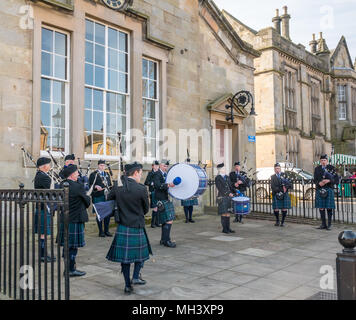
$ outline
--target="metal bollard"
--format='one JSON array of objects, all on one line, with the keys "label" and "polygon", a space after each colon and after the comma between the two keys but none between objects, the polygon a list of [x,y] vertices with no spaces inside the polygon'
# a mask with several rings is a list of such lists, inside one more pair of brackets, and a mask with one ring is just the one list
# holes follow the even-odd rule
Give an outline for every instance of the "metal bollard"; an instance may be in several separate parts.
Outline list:
[{"label": "metal bollard", "polygon": [[339,242],[344,248],[342,253],[337,253],[336,265],[337,271],[337,286],[338,300],[356,300],[356,249],[355,251],[356,243],[356,233],[349,230],[347,230],[340,233],[338,237]]}]

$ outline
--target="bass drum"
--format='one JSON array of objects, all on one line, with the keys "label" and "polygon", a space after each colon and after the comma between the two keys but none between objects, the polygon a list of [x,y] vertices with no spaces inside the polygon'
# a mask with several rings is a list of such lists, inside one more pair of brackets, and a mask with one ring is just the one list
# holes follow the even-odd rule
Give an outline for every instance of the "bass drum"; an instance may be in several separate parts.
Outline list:
[{"label": "bass drum", "polygon": [[180,183],[174,187],[169,189],[169,194],[174,198],[180,200],[185,200],[189,199],[193,197],[199,197],[204,193],[207,188],[208,184],[208,178],[205,170],[200,167],[196,165],[181,163],[172,166],[167,173],[166,183],[173,183],[174,180],[180,180]]}]

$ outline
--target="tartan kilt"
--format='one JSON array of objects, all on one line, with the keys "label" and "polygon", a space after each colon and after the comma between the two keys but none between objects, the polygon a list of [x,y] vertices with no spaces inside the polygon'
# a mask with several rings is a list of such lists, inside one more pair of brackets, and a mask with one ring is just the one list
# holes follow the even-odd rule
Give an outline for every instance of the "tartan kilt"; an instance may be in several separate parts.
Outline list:
[{"label": "tartan kilt", "polygon": [[157,201],[155,196],[155,192],[153,190],[150,194],[150,208],[156,208],[157,206]]},{"label": "tartan kilt", "polygon": [[328,197],[326,198],[322,198],[320,195],[320,189],[317,189],[316,192],[315,204],[315,208],[326,209],[335,209],[335,202],[334,195],[334,191],[332,188],[328,188]]},{"label": "tartan kilt", "polygon": [[111,246],[107,254],[106,259],[110,260],[110,261],[128,264],[138,262],[143,262],[149,259],[149,254],[153,254],[151,248],[146,232],[144,228],[133,228],[129,227],[119,224],[114,238]]},{"label": "tartan kilt", "polygon": [[161,212],[159,210],[158,213],[158,224],[164,224],[168,221],[172,221],[175,220],[175,213],[174,206],[172,202],[168,200],[163,200],[162,202],[165,208],[165,210]]},{"label": "tartan kilt", "polygon": [[[45,210],[43,209],[41,209],[39,215],[39,210],[36,210],[35,212],[34,229],[36,234],[38,234],[38,228],[40,227],[40,233],[40,234],[44,234],[45,222]],[[51,235],[51,221],[52,217],[51,213],[47,210],[46,211],[46,231],[47,235]],[[40,221],[40,226],[39,225],[39,219]],[[39,217],[40,215],[40,219]]]},{"label": "tartan kilt", "polygon": [[232,213],[232,198],[230,197],[222,197],[222,198],[217,200],[218,206],[218,215],[220,215],[228,213]]},{"label": "tartan kilt", "polygon": [[283,200],[278,200],[275,194],[273,197],[272,206],[273,209],[291,209],[291,201],[290,197],[288,193],[285,193],[284,198]]},{"label": "tartan kilt", "polygon": [[181,206],[188,206],[186,207],[193,206],[197,206],[198,204],[198,198],[195,197],[187,200],[181,200]]},{"label": "tartan kilt", "polygon": [[[71,248],[76,248],[83,247],[86,245],[85,240],[85,236],[84,232],[85,226],[84,228],[84,223],[69,223],[69,236],[68,247]],[[58,242],[60,246],[64,246],[64,225],[62,222],[60,225],[60,230],[58,236],[59,241],[56,242]]]}]

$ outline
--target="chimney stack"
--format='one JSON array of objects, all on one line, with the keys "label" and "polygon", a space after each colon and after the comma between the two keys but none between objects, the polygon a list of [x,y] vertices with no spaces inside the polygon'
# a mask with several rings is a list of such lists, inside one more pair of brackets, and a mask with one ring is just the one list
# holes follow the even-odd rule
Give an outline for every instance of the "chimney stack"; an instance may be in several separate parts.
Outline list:
[{"label": "chimney stack", "polygon": [[317,52],[317,42],[315,38],[315,34],[313,33],[312,37],[312,41],[309,42],[311,52],[314,54]]},{"label": "chimney stack", "polygon": [[318,41],[317,50],[317,54],[330,53],[330,52],[326,43],[326,41],[323,37],[322,32],[320,32],[320,39]]},{"label": "chimney stack", "polygon": [[289,7],[285,6],[282,8],[284,9],[284,13],[281,17],[282,21],[282,36],[289,40],[291,40],[290,37],[290,23],[289,23],[291,16],[287,13],[288,8]]},{"label": "chimney stack", "polygon": [[274,27],[278,33],[279,34],[281,34],[281,22],[282,20],[280,16],[279,15],[279,9],[276,9],[276,15],[272,20],[273,24],[274,22]]}]

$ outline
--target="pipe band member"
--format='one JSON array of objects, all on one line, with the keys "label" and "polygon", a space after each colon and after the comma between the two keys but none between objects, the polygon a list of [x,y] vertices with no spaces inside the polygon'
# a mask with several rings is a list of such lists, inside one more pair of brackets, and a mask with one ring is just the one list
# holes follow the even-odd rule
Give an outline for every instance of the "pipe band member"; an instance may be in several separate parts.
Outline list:
[{"label": "pipe band member", "polygon": [[[275,163],[274,168],[275,174],[271,176],[272,201],[272,206],[276,220],[275,226],[285,227],[284,224],[288,209],[291,209],[291,201],[290,197],[288,193],[288,185],[285,184],[281,172],[281,167],[279,163]],[[282,219],[281,224],[279,218],[279,213],[280,209],[282,212]]]},{"label": "pipe band member", "polygon": [[230,214],[232,211],[232,200],[235,191],[231,183],[230,177],[226,175],[224,163],[217,164],[218,174],[215,179],[215,184],[218,190],[218,195],[217,199],[218,207],[218,214],[221,215],[221,223],[223,228],[222,232],[227,234],[236,232],[230,228]]},{"label": "pipe band member", "polygon": [[168,195],[168,189],[174,187],[174,183],[166,183],[167,169],[168,171],[169,161],[165,160],[161,160],[158,171],[154,173],[153,178],[154,189],[158,207],[158,221],[162,226],[161,233],[161,237],[160,244],[172,248],[176,248],[176,243],[171,241],[170,234],[173,221],[175,218],[175,212],[173,203],[169,200]]},{"label": "pipe band member", "polygon": [[[314,173],[314,181],[316,185],[316,190],[315,207],[319,208],[322,224],[316,229],[324,229],[331,230],[331,227],[333,211],[335,209],[334,188],[333,190],[334,184],[338,183],[339,178],[335,172],[335,167],[328,164],[328,158],[326,154],[325,154],[320,157],[320,165],[315,168]],[[326,217],[325,210],[327,210],[328,219],[328,223],[326,225]]]},{"label": "pipe band member", "polygon": [[149,187],[150,197],[150,208],[152,208],[151,228],[160,227],[162,226],[158,223],[158,222],[157,201],[155,195],[153,179],[153,174],[159,170],[159,161],[155,160],[152,164],[152,169],[148,174],[144,183],[145,185]]},{"label": "pipe band member", "polygon": [[[59,175],[61,179],[65,179],[63,175],[63,169],[64,169],[70,165],[75,165],[75,155],[73,154],[69,154],[65,156],[64,162],[64,166],[60,172]],[[89,182],[87,176],[83,176],[80,170],[78,170],[79,174],[77,182],[83,184],[83,185],[87,192],[89,189]]]},{"label": "pipe band member", "polygon": [[186,220],[185,223],[194,223],[196,222],[192,219],[193,209],[194,206],[198,206],[198,198],[196,197],[192,197],[192,198],[185,200],[181,200],[181,206],[183,206]]},{"label": "pipe band member", "polygon": [[[105,160],[98,160],[98,169],[91,173],[89,177],[89,182],[90,188],[94,183],[94,188],[91,195],[93,204],[106,201],[107,194],[108,194],[112,185],[111,179],[109,174],[105,171],[106,167],[106,163]],[[112,235],[109,231],[109,228],[111,216],[107,216],[109,217],[104,218],[104,232],[103,229],[103,221],[99,221],[96,216],[96,220],[99,232],[99,237],[112,237]],[[94,208],[92,213],[95,213]]]},{"label": "pipe band member", "polygon": [[[68,182],[69,186],[69,223],[68,227],[69,233],[68,245],[69,249],[69,277],[75,277],[84,276],[87,272],[76,270],[76,257],[78,252],[78,248],[86,246],[84,232],[85,226],[85,222],[88,222],[88,217],[87,208],[91,205],[91,200],[90,196],[87,196],[83,185],[77,181],[79,176],[78,167],[75,165],[70,165],[63,169],[63,175],[65,180],[61,183]],[[60,226],[60,230],[58,238],[60,246],[64,246],[64,225],[62,220]]]},{"label": "pipe band member", "polygon": [[[116,201],[118,210],[115,213],[115,220],[118,224],[116,233],[106,258],[111,261],[121,263],[122,271],[125,281],[125,287],[124,292],[130,295],[133,291],[132,285],[142,285],[146,284],[146,280],[140,279],[139,274],[144,262],[149,259],[149,256],[152,252],[145,228],[145,215],[149,210],[149,202],[147,188],[140,182],[142,175],[142,165],[136,162],[125,165],[125,176],[123,176],[123,186],[115,187],[109,194],[108,199]],[[132,281],[130,281],[130,264],[134,263],[134,268]]]},{"label": "pipe band member", "polygon": [[[248,185],[246,179],[248,179],[247,177],[245,178],[242,177],[247,174],[245,173],[247,172],[241,171],[241,166],[239,161],[234,163],[235,170],[231,172],[229,176],[232,184],[234,188],[234,193],[240,193],[241,197],[242,196],[246,193]],[[235,220],[232,222],[239,222],[243,224],[242,220],[243,216],[244,215],[238,214],[235,215]]]},{"label": "pipe band member", "polygon": [[[36,207],[35,214],[34,227],[35,233],[40,234],[40,253],[41,261],[43,262],[48,261],[46,262],[56,261],[55,257],[45,256],[45,232],[47,235],[51,235],[51,226],[52,216],[49,209],[43,202],[40,206],[40,208]],[[34,180],[34,189],[51,189],[51,179],[48,173],[51,168],[51,158],[41,157],[37,160],[37,171]],[[46,224],[46,230],[44,229]]]}]

